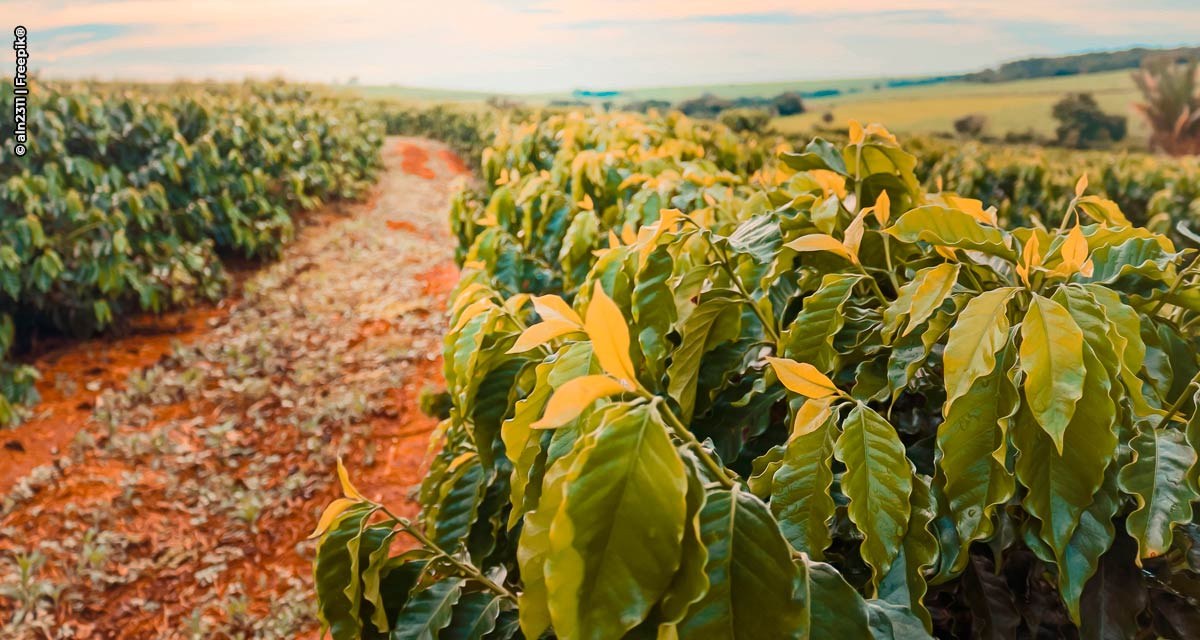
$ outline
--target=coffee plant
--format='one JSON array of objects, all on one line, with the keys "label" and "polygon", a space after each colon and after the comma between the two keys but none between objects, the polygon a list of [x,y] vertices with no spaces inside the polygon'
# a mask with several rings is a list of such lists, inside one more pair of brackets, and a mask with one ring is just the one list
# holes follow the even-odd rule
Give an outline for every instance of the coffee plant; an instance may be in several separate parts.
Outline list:
[{"label": "coffee plant", "polygon": [[[1080,174],[1087,173],[1092,181],[1091,189],[1116,203],[1131,222],[1172,236],[1175,241],[1200,246],[1195,230],[1200,230],[1200,162],[1195,158],[1167,158],[1145,154],[1087,152],[1029,146],[1009,146],[974,143],[962,144],[923,138],[910,150],[918,159],[917,173],[928,189],[936,189],[939,182],[963,195],[989,202],[997,207],[999,219],[1015,224],[1058,224],[1074,196],[1073,187]],[[1177,229],[1178,224],[1184,224],[1184,232]]]},{"label": "coffee plant", "polygon": [[[9,147],[0,152],[0,425],[15,420],[14,404],[34,400],[34,370],[5,361],[5,354],[40,325],[81,334],[100,330],[136,310],[156,311],[219,295],[224,282],[220,256],[272,257],[293,234],[293,214],[332,199],[357,197],[365,193],[381,166],[382,127],[356,104],[285,84],[151,87],[39,83],[32,92],[30,130],[35,132],[25,157],[17,157]],[[0,83],[0,110],[12,111],[12,85]]]},{"label": "coffee plant", "polygon": [[[1112,201],[1087,195],[1087,177],[1077,180],[1057,226],[1006,227],[980,200],[921,189],[911,157],[882,126],[852,126],[848,145],[817,140],[775,160],[728,132],[673,116],[660,119],[568,116],[503,129],[482,162],[487,198],[462,194],[451,215],[465,250],[444,355],[451,416],[440,427],[416,522],[359,495],[339,466],[345,493],[321,517],[315,573],[321,618],[334,637],[453,638],[624,638],[1190,637],[1199,628],[1195,504],[1199,497],[1196,324],[1200,318],[1199,261],[1164,236],[1131,224]],[[389,546],[402,534],[416,539],[420,548],[392,557]]]}]

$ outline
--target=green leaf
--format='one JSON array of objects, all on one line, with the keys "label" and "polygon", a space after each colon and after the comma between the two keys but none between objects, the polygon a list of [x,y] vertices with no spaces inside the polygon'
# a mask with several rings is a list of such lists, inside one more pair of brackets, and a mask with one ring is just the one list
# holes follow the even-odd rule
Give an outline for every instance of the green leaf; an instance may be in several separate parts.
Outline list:
[{"label": "green leaf", "polygon": [[1080,521],[1068,544],[1062,562],[1059,566],[1059,589],[1072,620],[1077,625],[1081,625],[1080,599],[1088,583],[1096,572],[1102,556],[1112,545],[1115,535],[1113,520],[1120,505],[1120,497],[1118,492],[1116,464],[1110,464],[1105,476],[1105,482],[1093,497],[1093,502],[1081,516]]},{"label": "green leaf", "polygon": [[[544,456],[540,434],[531,428],[531,424],[539,420],[554,390],[566,382],[588,374],[592,368],[592,351],[588,343],[576,343],[561,350],[535,367],[534,384],[528,395],[515,403],[512,417],[503,422],[501,428],[501,438],[505,446],[505,451],[513,466],[510,482],[513,508],[509,515],[509,528],[513,527],[532,506],[527,498],[527,486],[538,460]],[[535,485],[531,497],[535,499],[539,494]]]},{"label": "green leaf", "polygon": [[911,495],[911,516],[899,553],[879,585],[879,597],[888,604],[899,607],[916,621],[916,627],[928,633],[932,632],[932,619],[923,602],[927,587],[924,573],[927,568],[932,567],[938,556],[937,540],[930,531],[930,525],[934,517],[934,509],[927,480],[921,476],[916,476]]},{"label": "green leaf", "polygon": [[786,448],[782,445],[775,445],[760,456],[754,459],[752,463],[751,474],[747,481],[747,485],[753,494],[763,499],[767,499],[771,494],[775,475],[783,464],[783,457]]},{"label": "green leaf", "polygon": [[871,601],[867,604],[870,615],[870,625],[872,636],[875,640],[913,640],[927,638],[933,640],[922,620],[912,611],[902,606],[883,601]]},{"label": "green leaf", "polygon": [[684,322],[681,330],[682,342],[672,355],[672,361],[668,368],[669,385],[668,392],[678,402],[684,423],[690,423],[695,404],[696,387],[700,373],[701,361],[705,353],[721,342],[737,336],[724,335],[713,328],[720,326],[719,319],[726,313],[739,314],[738,298],[734,292],[712,291],[702,298],[701,302]]},{"label": "green leaf", "polygon": [[809,627],[807,637],[815,640],[822,638],[870,638],[868,606],[861,596],[832,565],[810,560],[802,555],[797,561],[800,586],[796,592],[805,597]]},{"label": "green leaf", "polygon": [[1133,453],[1133,460],[1120,469],[1119,483],[1122,490],[1136,498],[1138,507],[1126,519],[1126,529],[1138,543],[1139,553],[1138,564],[1141,560],[1161,556],[1171,547],[1173,536],[1172,526],[1192,521],[1193,512],[1192,503],[1200,498],[1188,478],[1189,471],[1197,460],[1196,451],[1185,441],[1183,432],[1169,428],[1154,429],[1143,427],[1130,443]]},{"label": "green leaf", "polygon": [[709,580],[704,571],[709,557],[702,537],[701,516],[707,497],[698,469],[699,463],[690,451],[684,450],[682,454],[687,474],[686,516],[680,566],[659,605],[661,625],[672,626],[682,620],[690,606],[701,599],[708,590]]},{"label": "green leaf", "polygon": [[770,262],[782,244],[779,217],[773,211],[753,216],[738,225],[733,234],[728,237],[728,244],[736,253],[750,255],[757,263],[764,264]]},{"label": "green leaf", "polygon": [[1090,257],[1093,263],[1093,274],[1080,280],[1084,282],[1107,284],[1112,283],[1125,276],[1135,274],[1159,281],[1166,280],[1166,276],[1175,274],[1171,266],[1179,254],[1165,251],[1156,238],[1131,238],[1120,245],[1102,247],[1095,250]]},{"label": "green leaf", "polygon": [[1141,335],[1141,321],[1136,310],[1123,302],[1117,293],[1105,287],[1090,284],[1083,286],[1104,309],[1105,316],[1108,320],[1110,341],[1121,355],[1121,378],[1136,413],[1142,416],[1148,416],[1153,413],[1146,401],[1143,392],[1144,383],[1138,376],[1146,356],[1146,346]]},{"label": "green leaf", "polygon": [[[915,380],[920,369],[928,363],[932,366],[936,366],[937,360],[930,361],[936,346],[943,347],[942,340],[968,300],[976,296],[963,293],[953,297],[937,311],[925,325],[925,329],[919,333],[911,333],[895,341],[888,357],[887,370],[887,382],[893,402]],[[941,354],[944,359],[945,349],[941,348]]]},{"label": "green leaf", "polygon": [[777,519],[781,530],[793,548],[806,553],[819,561],[832,541],[828,523],[834,516],[835,505],[829,491],[834,478],[831,466],[834,436],[834,413],[825,412],[820,423],[812,426],[811,430],[789,439],[781,466],[776,473],[772,485],[770,508]]},{"label": "green leaf", "polygon": [[438,546],[451,552],[456,552],[464,544],[486,489],[484,469],[476,455],[458,465],[444,482],[435,508],[431,514],[431,527],[430,536]]},{"label": "green leaf", "polygon": [[[334,640],[357,638],[362,630],[362,624],[357,614],[359,604],[356,593],[353,600],[346,594],[348,586],[357,588],[360,578],[354,567],[349,544],[360,539],[365,521],[375,510],[374,506],[365,503],[348,508],[338,517],[320,540],[314,565],[314,579],[318,600],[318,615],[323,631],[327,628]],[[353,556],[357,558],[357,547]]]},{"label": "green leaf", "polygon": [[872,571],[872,584],[877,587],[883,574],[895,559],[909,523],[912,474],[903,446],[894,428],[874,411],[862,404],[856,404],[842,424],[843,433],[838,437],[834,447],[835,456],[847,466],[840,486],[849,500],[848,515],[864,538],[860,552]]},{"label": "green leaf", "polygon": [[978,251],[1012,261],[1016,261],[1016,255],[1010,247],[1009,235],[1000,229],[983,225],[965,212],[934,205],[927,205],[912,210],[902,215],[886,232],[904,242],[913,243],[921,241],[940,246],[945,246]]},{"label": "green leaf", "polygon": [[1059,304],[1035,293],[1021,328],[1020,366],[1025,375],[1024,391],[1034,417],[1052,440],[1060,455],[1063,451],[1064,434],[1076,410],[1076,404],[1083,395],[1084,388],[1083,334],[1067,310]]},{"label": "green leaf", "polygon": [[783,357],[811,364],[824,372],[831,370],[837,357],[837,352],[833,345],[834,336],[842,327],[845,319],[843,308],[850,296],[854,287],[863,276],[842,274],[825,274],[818,289],[804,299],[802,311],[784,332],[781,340],[783,344]]},{"label": "green leaf", "polygon": [[474,592],[463,595],[454,606],[450,622],[438,635],[438,640],[481,640],[495,629],[502,601],[501,597],[491,592]]},{"label": "green leaf", "polygon": [[1092,503],[1094,494],[1102,486],[1106,466],[1115,458],[1117,439],[1113,431],[1116,413],[1110,394],[1110,382],[1103,367],[1096,359],[1090,347],[1085,346],[1086,376],[1083,389],[1088,401],[1080,403],[1066,432],[1061,456],[1050,438],[1033,417],[1028,406],[1020,406],[1012,431],[1012,440],[1019,452],[1015,468],[1017,477],[1028,490],[1021,505],[1042,523],[1040,536],[1052,550],[1058,563],[1063,564],[1067,547],[1084,512]]},{"label": "green leaf", "polygon": [[645,263],[638,272],[632,296],[632,310],[637,342],[641,349],[644,365],[650,372],[656,388],[665,372],[666,360],[674,347],[667,338],[676,319],[676,309],[673,298],[673,291],[668,283],[672,274],[673,259],[666,245],[656,248],[649,254]]},{"label": "green leaf", "polygon": [[366,567],[361,573],[363,600],[369,602],[373,607],[370,620],[382,634],[388,631],[389,625],[385,603],[381,590],[381,584],[383,569],[388,566],[389,555],[391,550],[391,544],[398,532],[397,530],[388,530],[378,546],[368,554]]},{"label": "green leaf", "polygon": [[901,287],[897,299],[884,311],[884,326],[883,333],[885,341],[890,341],[902,327],[902,323],[907,319],[900,336],[906,335],[919,326],[937,310],[949,295],[956,282],[960,268],[958,264],[945,263],[918,271],[912,280]]},{"label": "green leaf", "polygon": [[[550,624],[549,594],[546,582],[547,560],[550,554],[550,531],[553,520],[561,508],[569,477],[571,466],[588,444],[592,436],[585,436],[584,442],[578,442],[559,458],[548,461],[549,467],[544,475],[540,499],[536,510],[526,516],[518,543],[517,558],[523,589],[518,597],[520,627],[526,637],[538,639]],[[589,420],[596,421],[606,412],[593,413]],[[569,433],[563,429],[559,429],[555,435]]]},{"label": "green leaf", "polygon": [[556,633],[569,638],[618,638],[640,623],[669,587],[680,562],[685,522],[687,481],[684,466],[654,408],[644,405],[621,411],[609,410],[592,444],[573,463],[567,479],[564,500],[551,525],[546,578],[550,596],[550,611]]},{"label": "green leaf", "polygon": [[996,506],[1005,503],[1014,493],[1014,480],[1005,465],[1008,424],[1017,409],[1018,392],[1008,375],[1015,360],[1015,348],[1011,344],[1003,348],[990,373],[974,380],[967,392],[945,407],[945,419],[937,431],[938,466],[944,478],[943,490],[952,512],[961,548],[951,572],[961,572],[969,559],[967,551],[972,542],[987,538],[993,531],[992,515]]},{"label": "green leaf", "polygon": [[797,171],[806,171],[815,169],[832,170],[844,176],[849,176],[846,165],[841,152],[835,145],[821,138],[817,137],[809,142],[803,153],[782,153],[779,157],[784,164]]},{"label": "green leaf", "polygon": [[420,590],[414,591],[398,614],[396,624],[391,634],[391,638],[410,640],[437,640],[439,633],[451,623],[454,608],[462,594],[463,579],[451,577],[439,580]]},{"label": "green leaf", "polygon": [[693,605],[678,628],[680,638],[749,640],[802,638],[806,636],[806,604],[792,596],[797,577],[788,546],[765,505],[753,495],[736,487],[731,490],[711,490],[700,516],[702,539],[709,555],[705,571],[711,584],[703,599]]},{"label": "green leaf", "polygon": [[[1200,388],[1193,395],[1192,399],[1193,403],[1197,408],[1188,419],[1185,431],[1185,438],[1189,446],[1195,451],[1200,452]],[[1188,474],[1188,480],[1194,489],[1200,491],[1200,463],[1192,467]]]},{"label": "green leaf", "polygon": [[1008,303],[1019,289],[1012,286],[989,291],[971,299],[963,309],[950,331],[943,357],[945,375],[947,406],[951,406],[954,401],[968,392],[977,379],[995,370],[995,355],[1007,341],[1010,324],[1007,315]]}]

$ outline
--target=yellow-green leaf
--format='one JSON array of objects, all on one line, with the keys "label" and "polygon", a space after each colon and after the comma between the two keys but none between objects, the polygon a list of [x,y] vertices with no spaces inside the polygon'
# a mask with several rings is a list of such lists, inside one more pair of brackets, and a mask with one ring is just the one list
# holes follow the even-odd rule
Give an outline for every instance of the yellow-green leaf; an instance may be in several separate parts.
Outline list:
[{"label": "yellow-green leaf", "polygon": [[584,376],[568,381],[556,390],[549,400],[542,418],[530,426],[531,429],[551,429],[560,427],[579,416],[583,411],[598,399],[623,393],[626,389],[622,384],[608,375],[598,374]]},{"label": "yellow-green leaf", "polygon": [[921,241],[936,245],[974,250],[1012,260],[1016,256],[1010,245],[1009,236],[999,229],[982,224],[966,212],[934,205],[928,205],[911,210],[900,216],[895,223],[884,231],[904,242],[914,242]]},{"label": "yellow-green leaf", "polygon": [[810,364],[797,362],[784,358],[767,357],[778,377],[785,387],[792,391],[808,398],[817,399],[837,395],[839,391],[834,383],[826,376]]},{"label": "yellow-green leaf", "polygon": [[832,541],[828,525],[835,512],[835,504],[830,494],[833,477],[831,466],[835,430],[830,400],[807,400],[797,412],[793,431],[786,448],[782,462],[772,481],[770,506],[778,521],[781,530],[793,548],[807,553],[819,561]]},{"label": "yellow-green leaf", "polygon": [[1019,289],[1011,286],[986,292],[971,299],[961,313],[950,331],[943,357],[946,391],[946,414],[954,401],[965,394],[972,386],[975,380],[993,371],[995,364],[995,355],[1007,340],[1010,325],[1007,315],[1008,304]]},{"label": "yellow-green leaf", "polygon": [[337,458],[337,472],[343,493],[346,498],[357,501],[364,501],[365,499],[358,490],[354,487],[349,478],[348,474],[340,456]]},{"label": "yellow-green leaf", "polygon": [[582,327],[583,321],[575,311],[560,297],[556,295],[533,296],[532,300],[535,310],[544,321],[556,320]]},{"label": "yellow-green leaf", "polygon": [[895,559],[908,526],[912,485],[912,470],[897,432],[887,421],[865,405],[857,404],[842,425],[843,431],[834,444],[834,455],[847,466],[841,482],[842,491],[850,500],[847,510],[849,517],[864,537],[861,552],[863,559],[872,569],[872,584],[876,586]]},{"label": "yellow-green leaf", "polygon": [[[993,531],[993,513],[996,506],[1008,500],[1014,492],[1014,481],[1005,466],[1008,423],[1017,409],[1018,391],[1008,375],[1016,356],[1016,347],[1001,342],[1000,359],[993,353],[986,353],[994,368],[981,376],[972,376],[966,391],[944,405],[945,419],[937,430],[937,444],[940,455],[938,465],[944,477],[944,493],[952,511],[960,552],[949,557],[954,558],[953,574],[962,571],[971,557],[967,550],[974,541],[987,538]],[[1007,340],[1007,321],[1002,331],[990,326],[985,332],[996,331],[998,339]],[[978,341],[980,337],[959,331],[958,340]]]},{"label": "yellow-green leaf", "polygon": [[1192,521],[1193,511],[1192,503],[1200,499],[1188,478],[1189,471],[1197,461],[1196,451],[1186,442],[1183,432],[1172,428],[1147,429],[1142,429],[1132,441],[1133,459],[1121,469],[1118,480],[1122,489],[1136,498],[1138,507],[1127,517],[1126,527],[1131,536],[1138,542],[1139,560],[1158,557],[1167,552],[1172,544],[1174,526]]},{"label": "yellow-green leaf", "polygon": [[598,280],[594,285],[592,297],[588,305],[584,325],[585,330],[593,344],[594,353],[604,371],[623,383],[631,390],[638,386],[629,350],[630,342],[628,327],[621,311],[614,301],[606,293]]},{"label": "yellow-green leaf", "polygon": [[1051,438],[1060,456],[1063,451],[1064,434],[1075,412],[1076,404],[1082,396],[1085,372],[1083,356],[1083,333],[1066,309],[1052,300],[1034,293],[1032,302],[1024,318],[1021,329],[1020,366],[1025,375],[1024,390],[1033,416]]},{"label": "yellow-green leaf", "polygon": [[958,264],[943,263],[939,265],[920,270],[909,283],[902,286],[897,298],[884,312],[884,339],[890,339],[900,328],[901,322],[907,317],[907,322],[900,336],[905,336],[918,327],[936,311],[950,294],[956,282],[960,269]]},{"label": "yellow-green leaf", "polygon": [[538,347],[555,338],[580,330],[579,325],[555,319],[546,321],[532,325],[524,330],[513,345],[506,353],[510,354],[522,353]]},{"label": "yellow-green leaf", "polygon": [[790,560],[790,551],[766,505],[754,495],[736,485],[731,490],[719,489],[710,491],[700,515],[701,537],[708,551],[706,571],[710,581],[708,592],[688,610],[687,616],[678,626],[680,638],[735,640],[798,640],[807,636],[807,593],[794,595],[797,574]]},{"label": "yellow-green leaf", "polygon": [[687,481],[683,463],[652,406],[643,405],[624,411],[611,411],[596,432],[595,441],[578,456],[568,474],[563,502],[551,524],[550,547],[546,573],[551,617],[557,636],[593,640],[618,639],[642,621],[667,590],[680,563],[685,523]]},{"label": "yellow-green leaf", "polygon": [[344,498],[337,498],[330,503],[322,513],[315,529],[308,537],[308,539],[313,539],[322,535],[345,511],[358,504],[361,504],[359,500]]},{"label": "yellow-green leaf", "polygon": [[805,252],[822,251],[834,253],[852,262],[856,260],[855,256],[840,242],[831,236],[823,234],[808,234],[788,243],[784,246],[798,252]]}]

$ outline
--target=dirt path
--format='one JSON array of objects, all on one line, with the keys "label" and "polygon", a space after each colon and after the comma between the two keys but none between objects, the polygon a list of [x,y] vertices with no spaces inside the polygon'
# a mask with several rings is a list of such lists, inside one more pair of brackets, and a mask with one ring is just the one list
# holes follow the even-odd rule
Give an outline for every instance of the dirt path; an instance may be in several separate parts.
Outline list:
[{"label": "dirt path", "polygon": [[362,491],[410,514],[417,510],[406,490],[420,481],[432,419],[419,414],[417,397],[424,387],[441,385],[440,351],[447,295],[456,278],[445,217],[453,183],[465,170],[439,143],[393,137],[383,149],[388,168],[370,202],[345,207],[346,217],[308,229],[279,262],[248,278],[237,301],[199,314],[177,317],[176,331],[157,329],[117,341],[80,343],[48,354],[38,365],[50,372],[35,419],[16,431],[0,432],[0,486],[7,495],[0,510],[0,638],[315,638],[310,565],[314,544],[305,540],[321,508],[334,496],[333,461],[342,454]]}]

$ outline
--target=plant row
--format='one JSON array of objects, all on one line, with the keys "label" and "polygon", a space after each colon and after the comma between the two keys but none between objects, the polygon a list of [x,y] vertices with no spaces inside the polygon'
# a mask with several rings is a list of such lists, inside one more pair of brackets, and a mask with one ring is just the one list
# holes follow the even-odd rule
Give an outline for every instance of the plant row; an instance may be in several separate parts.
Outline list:
[{"label": "plant row", "polygon": [[[1045,224],[1056,224],[1072,198],[1074,185],[1080,174],[1088,174],[1095,192],[1114,201],[1131,221],[1196,246],[1200,244],[1200,162],[1193,158],[1170,158],[1148,154],[1091,152],[1021,146],[1010,146],[923,140],[914,153],[918,160],[917,172],[928,189],[936,189],[938,182],[964,195],[984,200],[995,205],[1001,219],[1024,225],[1039,221]],[[1179,224],[1185,225],[1185,232],[1177,230]]]},{"label": "plant row", "polygon": [[[219,295],[224,282],[220,256],[273,257],[294,232],[293,214],[331,199],[359,197],[370,186],[381,166],[382,127],[359,106],[290,85],[131,87],[122,86],[38,84],[31,92],[28,154],[18,158],[10,146],[0,150],[0,367],[0,425],[15,419],[14,403],[33,401],[35,372],[6,359],[6,353],[30,339],[39,326],[80,334],[92,333],[137,310],[156,311]],[[11,111],[12,85],[0,85],[0,108]]]},{"label": "plant row", "polygon": [[[883,127],[852,125],[847,145],[815,139],[799,152],[776,154],[758,141],[675,115],[649,118],[569,114],[502,127],[480,163],[485,190],[460,194],[450,213],[463,267],[442,356],[451,407],[432,444],[438,449],[419,494],[421,515],[410,522],[358,493],[339,464],[344,494],[321,515],[315,574],[321,620],[336,638],[703,638],[1136,637],[1186,637],[1198,626],[1195,503],[1199,498],[1196,326],[1200,311],[1196,261],[1167,237],[1129,222],[1115,202],[1089,194],[1086,179],[1077,180],[1060,211],[1043,206],[1025,227],[1003,223],[995,208],[956,193],[922,189],[916,160]],[[392,556],[391,546],[402,535],[417,539],[418,549]]]}]

